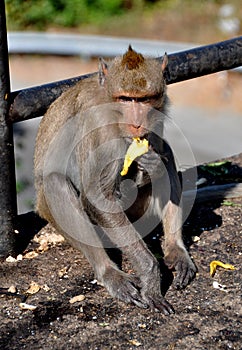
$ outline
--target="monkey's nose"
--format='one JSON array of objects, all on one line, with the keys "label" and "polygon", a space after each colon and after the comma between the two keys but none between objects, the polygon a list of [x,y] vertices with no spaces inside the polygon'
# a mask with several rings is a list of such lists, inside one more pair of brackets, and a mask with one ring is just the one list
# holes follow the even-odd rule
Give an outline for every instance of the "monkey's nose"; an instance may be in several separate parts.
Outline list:
[{"label": "monkey's nose", "polygon": [[141,128],[141,124],[132,124],[131,127],[135,129],[137,129]]},{"label": "monkey's nose", "polygon": [[142,136],[144,132],[144,128],[143,128],[142,124],[131,124],[130,126],[129,124],[129,129],[133,137],[138,137]]}]

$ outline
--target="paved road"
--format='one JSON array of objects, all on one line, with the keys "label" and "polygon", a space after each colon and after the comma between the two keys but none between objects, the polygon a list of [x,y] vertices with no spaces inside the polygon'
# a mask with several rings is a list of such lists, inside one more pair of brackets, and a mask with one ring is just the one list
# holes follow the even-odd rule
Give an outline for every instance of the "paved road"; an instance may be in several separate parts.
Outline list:
[{"label": "paved road", "polygon": [[137,50],[147,55],[156,56],[162,56],[164,52],[171,53],[193,48],[199,45],[194,44],[162,41],[131,38],[114,37],[91,35],[65,34],[26,32],[9,32],[8,37],[9,53],[40,54],[75,55],[85,57],[112,57],[123,54],[130,43]]}]

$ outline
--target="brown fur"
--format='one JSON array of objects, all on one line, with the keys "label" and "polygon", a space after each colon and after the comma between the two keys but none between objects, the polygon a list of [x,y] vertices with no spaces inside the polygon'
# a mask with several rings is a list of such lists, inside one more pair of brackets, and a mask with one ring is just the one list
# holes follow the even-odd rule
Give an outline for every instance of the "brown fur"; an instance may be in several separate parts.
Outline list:
[{"label": "brown fur", "polygon": [[[127,52],[121,57],[117,57],[110,63],[108,67],[107,86],[109,94],[115,97],[120,95],[135,96],[158,95],[162,96],[165,95],[166,89],[163,72],[167,64],[166,58],[161,64],[157,59],[146,57],[138,53],[130,46]],[[156,105],[159,110],[161,106]]]},{"label": "brown fur", "polygon": [[[163,71],[167,64],[167,56],[162,63],[152,58],[145,58],[140,54],[135,52],[130,46],[124,55],[116,58],[108,64],[101,60],[99,74],[81,81],[64,93],[51,105],[40,124],[36,142],[34,161],[35,181],[37,196],[36,211],[66,237],[72,245],[83,252],[93,268],[98,279],[107,289],[111,295],[127,303],[131,302],[139,307],[162,311],[166,314],[172,313],[173,309],[161,294],[159,264],[146,245],[130,220],[136,220],[148,206],[150,216],[162,219],[164,202],[167,208],[163,222],[165,237],[164,252],[167,265],[177,270],[176,284],[183,288],[195,274],[195,268],[184,246],[181,236],[180,207],[180,184],[171,150],[162,139],[163,121],[162,112],[166,111],[167,97]],[[125,195],[120,189],[125,179],[120,177],[122,161],[133,137],[147,137],[149,141],[149,151],[134,162],[134,168],[128,174],[131,181],[138,187],[138,196],[129,208],[124,211]],[[130,261],[138,277],[124,273],[119,269],[106,253],[105,236],[115,246],[120,248]],[[163,168],[166,168],[166,179],[171,191],[166,191]],[[103,107],[113,106],[113,102],[118,102],[109,114]],[[103,207],[103,197],[108,198],[107,207]],[[112,145],[108,147],[105,142],[112,140]],[[72,139],[76,142],[76,136],[78,141],[73,147]],[[151,189],[156,184],[156,191]],[[71,121],[72,128],[67,127]],[[94,222],[100,230],[93,226]],[[126,190],[129,198],[129,189]]]},{"label": "brown fur", "polygon": [[131,45],[129,45],[128,51],[124,54],[122,58],[121,65],[125,67],[130,70],[138,69],[144,62],[144,58],[142,54],[138,53],[132,49]]}]

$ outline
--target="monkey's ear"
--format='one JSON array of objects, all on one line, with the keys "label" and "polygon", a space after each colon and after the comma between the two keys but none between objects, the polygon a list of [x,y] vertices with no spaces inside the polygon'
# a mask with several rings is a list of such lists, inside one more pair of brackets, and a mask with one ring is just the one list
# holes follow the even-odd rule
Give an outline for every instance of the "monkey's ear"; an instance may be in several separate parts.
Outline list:
[{"label": "monkey's ear", "polygon": [[101,86],[103,86],[107,75],[108,73],[108,66],[106,62],[105,62],[103,58],[99,58],[99,82]]},{"label": "monkey's ear", "polygon": [[168,64],[168,56],[166,52],[165,53],[163,57],[162,56],[162,61],[161,65],[162,73],[164,71]]}]

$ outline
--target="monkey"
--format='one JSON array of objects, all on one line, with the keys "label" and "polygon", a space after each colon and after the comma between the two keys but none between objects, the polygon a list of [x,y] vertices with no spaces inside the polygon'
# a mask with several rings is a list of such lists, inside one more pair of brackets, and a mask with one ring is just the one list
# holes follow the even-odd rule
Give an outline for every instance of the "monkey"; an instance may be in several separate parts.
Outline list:
[{"label": "monkey", "polygon": [[[110,295],[125,303],[131,303],[141,308],[148,308],[168,315],[174,312],[173,308],[161,293],[161,275],[158,261],[145,244],[143,237],[156,225],[162,222],[164,234],[163,252],[165,265],[177,272],[174,281],[177,288],[185,288],[195,276],[196,268],[184,244],[182,237],[182,209],[181,200],[182,186],[178,174],[173,153],[167,142],[162,138],[164,121],[168,107],[168,99],[164,72],[168,62],[168,57],[165,53],[161,61],[142,55],[129,46],[125,53],[108,62],[100,59],[98,73],[80,82],[70,88],[52,103],[41,121],[36,140],[34,159],[34,170],[36,194],[36,212],[60,232],[74,247],[82,252],[92,267],[98,281],[106,288]],[[125,154],[133,138],[148,139],[148,151],[134,160],[125,176],[120,175]],[[107,252],[107,247],[117,247],[129,260],[135,272],[129,275],[116,265]]]}]

